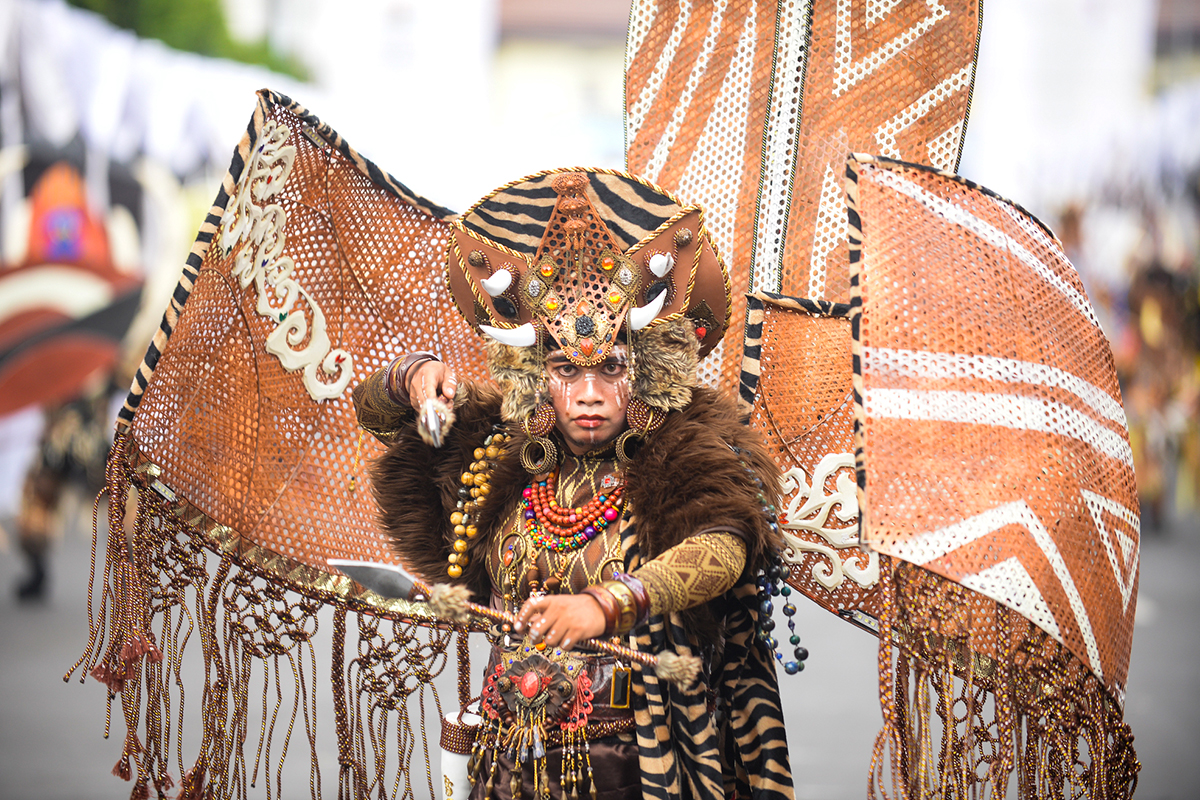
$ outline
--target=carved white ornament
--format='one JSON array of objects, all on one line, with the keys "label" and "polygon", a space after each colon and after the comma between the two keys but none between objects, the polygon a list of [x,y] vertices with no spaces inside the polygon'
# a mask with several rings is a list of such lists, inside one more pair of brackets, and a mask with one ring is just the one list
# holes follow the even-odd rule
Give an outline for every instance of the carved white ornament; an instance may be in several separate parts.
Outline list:
[{"label": "carved white ornament", "polygon": [[[302,371],[303,384],[310,395],[316,401],[335,398],[344,392],[353,374],[353,358],[347,351],[331,347],[323,311],[315,300],[292,276],[294,261],[283,254],[286,238],[287,215],[281,204],[268,202],[282,190],[290,174],[296,153],[295,147],[283,145],[291,133],[289,128],[270,119],[264,125],[257,145],[247,161],[234,198],[222,219],[221,244],[227,254],[239,243],[247,242],[237,255],[232,273],[244,290],[253,282],[257,293],[256,312],[277,325],[264,341],[267,352],[277,357],[288,372]],[[306,303],[312,316],[311,331],[303,306],[297,306],[298,299]],[[317,378],[318,366],[326,376],[336,376],[332,382]]]},{"label": "carved white ornament", "polygon": [[[787,502],[781,525],[785,542],[785,559],[793,563],[800,563],[801,553],[810,552],[824,556],[830,564],[817,563],[812,566],[811,574],[818,583],[830,590],[840,587],[848,577],[861,587],[870,588],[879,581],[879,554],[861,549],[856,526],[829,528],[828,523],[831,514],[842,523],[851,523],[859,514],[854,476],[854,454],[826,454],[816,465],[811,484],[802,470],[794,467],[783,474],[781,482],[781,491]],[[803,531],[820,536],[828,545],[801,538],[787,531]],[[826,482],[835,475],[834,492],[826,493]],[[862,556],[868,560],[865,567],[859,566]],[[838,553],[853,548],[858,552]]]}]

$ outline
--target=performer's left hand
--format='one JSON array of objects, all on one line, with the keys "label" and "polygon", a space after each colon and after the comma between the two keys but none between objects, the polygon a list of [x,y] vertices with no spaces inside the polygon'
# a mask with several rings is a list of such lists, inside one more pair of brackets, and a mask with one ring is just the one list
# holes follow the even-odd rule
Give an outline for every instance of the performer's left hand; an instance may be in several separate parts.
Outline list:
[{"label": "performer's left hand", "polygon": [[568,650],[581,640],[603,636],[605,628],[605,618],[598,602],[588,595],[546,595],[526,601],[518,615],[513,628],[519,633],[528,628],[530,637],[534,642],[543,641],[549,647],[557,647]]}]

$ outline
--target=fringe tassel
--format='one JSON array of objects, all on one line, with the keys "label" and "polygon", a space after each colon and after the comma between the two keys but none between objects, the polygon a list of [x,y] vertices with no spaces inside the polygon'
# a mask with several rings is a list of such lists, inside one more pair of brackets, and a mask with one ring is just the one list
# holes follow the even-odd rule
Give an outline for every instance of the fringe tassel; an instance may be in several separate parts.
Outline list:
[{"label": "fringe tassel", "polygon": [[[909,800],[1007,796],[1010,774],[1017,769],[1017,798],[1080,797],[1113,800],[1132,797],[1139,769],[1130,729],[1100,682],[1063,646],[1015,612],[917,567],[881,563],[880,701],[884,722],[873,751],[868,796]],[[971,636],[981,630],[988,631],[988,642],[975,642]],[[885,762],[890,760],[889,780],[885,780]],[[979,652],[985,644],[990,655]]]}]

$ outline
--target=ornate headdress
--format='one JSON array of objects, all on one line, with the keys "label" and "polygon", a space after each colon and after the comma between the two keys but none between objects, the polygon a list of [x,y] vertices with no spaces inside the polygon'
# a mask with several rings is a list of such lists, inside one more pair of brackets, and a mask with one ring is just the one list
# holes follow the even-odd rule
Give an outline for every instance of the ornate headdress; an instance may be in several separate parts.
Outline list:
[{"label": "ornate headdress", "polygon": [[538,173],[497,189],[469,209],[452,227],[447,257],[447,283],[460,311],[470,326],[492,338],[488,348],[490,368],[505,394],[504,417],[516,421],[525,419],[541,402],[539,390],[546,349],[561,348],[566,358],[583,367],[601,364],[623,337],[632,349],[634,401],[663,412],[684,407],[690,400],[699,361],[721,341],[730,317],[730,280],[704,225],[704,212],[697,206],[683,204],[666,191],[626,173],[599,169],[570,169]]}]

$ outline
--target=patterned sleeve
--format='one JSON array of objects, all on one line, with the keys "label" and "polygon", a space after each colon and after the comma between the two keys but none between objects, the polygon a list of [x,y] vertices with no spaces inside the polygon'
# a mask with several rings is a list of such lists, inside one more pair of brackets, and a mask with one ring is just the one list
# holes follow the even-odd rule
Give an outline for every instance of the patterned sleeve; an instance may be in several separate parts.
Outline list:
[{"label": "patterned sleeve", "polygon": [[352,394],[359,425],[386,445],[393,444],[404,423],[412,419],[413,411],[410,406],[400,405],[394,401],[387,390],[388,368],[376,372],[355,387]]},{"label": "patterned sleeve", "polygon": [[632,574],[645,585],[649,598],[651,615],[680,611],[702,604],[724,593],[733,587],[745,567],[747,550],[744,540],[736,533],[726,530],[709,530],[692,536],[639,567]]}]

